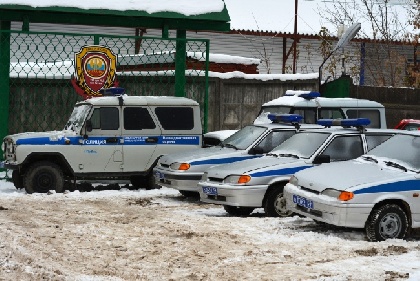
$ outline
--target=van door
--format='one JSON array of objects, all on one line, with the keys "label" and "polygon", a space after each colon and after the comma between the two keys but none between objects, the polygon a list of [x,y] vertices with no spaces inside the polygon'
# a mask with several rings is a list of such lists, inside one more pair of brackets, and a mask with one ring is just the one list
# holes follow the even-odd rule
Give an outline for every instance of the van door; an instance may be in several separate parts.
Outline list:
[{"label": "van door", "polygon": [[88,122],[91,124],[91,130],[86,130],[87,138],[83,139],[81,146],[81,156],[72,155],[77,158],[78,164],[75,172],[87,173],[92,172],[98,173],[121,172],[121,168],[123,159],[121,143],[121,137],[120,112],[119,107],[115,106],[95,108]]},{"label": "van door", "polygon": [[127,106],[123,108],[123,126],[122,130],[123,138],[122,136],[124,159],[124,172],[139,172],[148,170],[149,166],[149,162],[153,161],[152,157],[155,153],[161,133],[161,130],[157,123],[153,118],[148,106]]}]

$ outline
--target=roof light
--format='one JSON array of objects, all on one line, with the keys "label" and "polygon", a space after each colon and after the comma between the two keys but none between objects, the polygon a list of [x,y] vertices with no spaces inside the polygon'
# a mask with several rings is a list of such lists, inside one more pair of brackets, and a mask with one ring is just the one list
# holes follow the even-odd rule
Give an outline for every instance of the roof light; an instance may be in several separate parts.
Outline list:
[{"label": "roof light", "polygon": [[317,124],[328,127],[333,126],[353,127],[357,127],[366,126],[370,124],[370,120],[366,118],[359,118],[355,119],[318,119]]},{"label": "roof light", "polygon": [[296,96],[301,97],[305,99],[313,99],[321,96],[319,92],[307,91],[289,90],[288,89],[284,95],[285,96]]},{"label": "roof light", "polygon": [[115,96],[122,95],[124,93],[125,89],[120,87],[110,87],[112,88],[102,89],[98,91],[104,96]]},{"label": "roof light", "polygon": [[300,115],[296,114],[268,114],[268,119],[272,121],[274,123],[282,122],[285,123],[295,123],[299,122],[304,118]]}]

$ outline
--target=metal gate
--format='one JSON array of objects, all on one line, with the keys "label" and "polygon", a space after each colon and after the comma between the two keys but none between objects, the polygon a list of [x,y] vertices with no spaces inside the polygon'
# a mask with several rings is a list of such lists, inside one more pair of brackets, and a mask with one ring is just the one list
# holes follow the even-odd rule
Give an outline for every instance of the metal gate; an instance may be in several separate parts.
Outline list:
[{"label": "metal gate", "polygon": [[4,67],[5,63],[10,64],[9,77],[0,77],[1,103],[8,102],[8,106],[3,104],[3,108],[6,112],[0,113],[3,123],[8,127],[2,132],[14,133],[30,131],[62,130],[76,102],[83,99],[76,92],[71,84],[71,80],[75,73],[74,65],[74,56],[83,46],[96,45],[107,47],[117,55],[117,68],[116,79],[118,86],[126,89],[126,95],[175,96],[175,84],[176,47],[177,43],[185,43],[185,73],[184,96],[195,100],[201,104],[203,127],[207,131],[208,91],[208,64],[209,44],[208,40],[142,37],[130,36],[115,36],[95,34],[48,33],[13,31],[0,31],[0,44],[3,51],[6,44],[10,44],[10,56],[0,53],[0,67]]}]

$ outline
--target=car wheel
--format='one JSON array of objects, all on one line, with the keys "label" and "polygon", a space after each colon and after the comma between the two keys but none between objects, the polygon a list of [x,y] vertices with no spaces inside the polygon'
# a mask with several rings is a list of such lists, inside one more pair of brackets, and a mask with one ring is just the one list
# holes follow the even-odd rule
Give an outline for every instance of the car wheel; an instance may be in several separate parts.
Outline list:
[{"label": "car wheel", "polygon": [[198,192],[190,191],[183,190],[179,190],[179,191],[181,194],[182,195],[185,197],[199,197],[199,193]]},{"label": "car wheel", "polygon": [[32,165],[29,169],[24,178],[24,186],[27,193],[31,194],[35,192],[38,193],[46,193],[51,190],[54,190],[58,193],[62,193],[64,190],[64,180],[63,173],[59,166],[53,163],[44,161],[46,162],[38,162]]},{"label": "car wheel", "polygon": [[23,179],[22,175],[20,174],[19,170],[13,170],[12,175],[12,180],[14,185],[16,189],[20,189],[24,188]]},{"label": "car wheel", "polygon": [[130,181],[133,187],[133,189],[145,188],[147,190],[155,189],[159,187],[158,186],[155,182],[155,180],[153,174],[151,172],[144,176],[132,176],[130,177]]},{"label": "car wheel", "polygon": [[397,238],[402,240],[406,236],[408,229],[408,219],[406,214],[399,205],[391,204],[387,204],[385,205],[373,210],[366,223],[366,235],[369,241],[383,241],[387,239]]},{"label": "car wheel", "polygon": [[224,208],[226,212],[230,215],[235,216],[247,216],[251,214],[255,208],[249,207],[240,207],[224,205]]},{"label": "car wheel", "polygon": [[264,207],[264,210],[267,216],[274,217],[286,217],[292,215],[291,211],[286,209],[286,200],[283,196],[283,192],[284,186],[277,186],[270,190],[269,189],[266,199]]}]

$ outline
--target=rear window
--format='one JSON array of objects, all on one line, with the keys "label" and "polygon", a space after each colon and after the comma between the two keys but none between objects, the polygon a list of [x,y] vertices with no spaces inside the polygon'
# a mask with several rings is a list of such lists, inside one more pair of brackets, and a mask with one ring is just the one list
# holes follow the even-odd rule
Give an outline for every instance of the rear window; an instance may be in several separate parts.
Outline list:
[{"label": "rear window", "polygon": [[189,107],[156,107],[155,112],[157,117],[164,130],[190,130],[194,128],[194,113],[193,108]]}]

